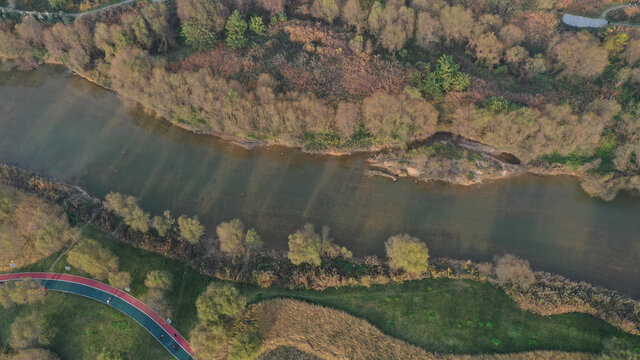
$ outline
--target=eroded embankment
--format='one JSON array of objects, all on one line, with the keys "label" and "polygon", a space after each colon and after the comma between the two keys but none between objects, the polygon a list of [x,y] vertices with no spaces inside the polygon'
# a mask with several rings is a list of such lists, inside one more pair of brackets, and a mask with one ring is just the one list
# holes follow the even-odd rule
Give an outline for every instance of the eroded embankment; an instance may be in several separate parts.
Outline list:
[{"label": "eroded embankment", "polygon": [[625,176],[601,175],[594,171],[599,166],[598,159],[577,168],[559,164],[549,163],[542,160],[535,160],[525,163],[515,156],[488,145],[447,132],[440,132],[428,138],[408,144],[406,150],[399,149],[377,153],[368,158],[371,169],[367,173],[371,176],[383,176],[396,180],[400,177],[411,177],[421,181],[441,181],[464,186],[479,184],[488,181],[503,179],[507,177],[528,172],[538,175],[549,176],[566,175],[578,177],[581,186],[589,195],[607,200],[613,200],[619,191],[624,190],[633,192],[640,188],[640,176]]}]

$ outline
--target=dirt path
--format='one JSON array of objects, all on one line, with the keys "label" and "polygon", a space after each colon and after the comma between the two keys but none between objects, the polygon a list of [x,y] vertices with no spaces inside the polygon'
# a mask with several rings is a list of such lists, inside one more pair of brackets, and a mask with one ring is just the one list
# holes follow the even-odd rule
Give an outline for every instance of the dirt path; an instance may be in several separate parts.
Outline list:
[{"label": "dirt path", "polygon": [[[139,0],[126,0],[116,3],[84,12],[78,13],[52,12],[27,11],[16,9],[15,6],[14,0],[9,0],[9,7],[0,7],[0,10],[8,12],[17,12],[24,16],[31,15],[37,15],[39,14],[48,16],[53,15],[58,15],[71,17],[76,19],[101,12],[118,7],[133,3]],[[167,0],[152,0],[152,2],[163,2]]]},{"label": "dirt path", "polygon": [[565,24],[576,27],[585,28],[595,28],[604,27],[610,25],[624,26],[631,27],[640,27],[640,24],[634,24],[614,22],[609,22],[606,18],[608,14],[612,11],[629,7],[640,7],[640,6],[635,3],[628,4],[624,4],[611,7],[607,9],[602,12],[599,18],[592,18],[569,14],[563,14],[562,20]]}]

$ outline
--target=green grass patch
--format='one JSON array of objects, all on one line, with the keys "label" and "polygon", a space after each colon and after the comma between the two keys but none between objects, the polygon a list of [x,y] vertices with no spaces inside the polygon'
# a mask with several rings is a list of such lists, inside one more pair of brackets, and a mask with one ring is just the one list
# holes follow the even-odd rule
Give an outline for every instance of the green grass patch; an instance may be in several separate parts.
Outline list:
[{"label": "green grass patch", "polygon": [[[322,291],[275,288],[262,289],[253,285],[235,284],[251,303],[271,298],[289,297],[342,310],[368,321],[389,335],[423,347],[432,351],[458,353],[471,353],[518,352],[538,349],[595,352],[601,351],[605,340],[614,337],[626,339],[634,347],[640,348],[640,338],[626,333],[590,315],[577,313],[546,317],[523,311],[500,289],[488,283],[469,280],[441,279],[422,280],[366,287],[347,287]],[[66,359],[90,359],[103,348],[130,353],[131,359],[148,358],[166,359],[168,354],[148,333],[132,320],[108,306],[78,296],[52,293],[43,306],[56,314],[51,323],[62,330],[51,346]],[[200,274],[182,263],[134,248],[112,239],[88,226],[83,233],[97,240],[119,256],[121,270],[130,272],[132,279],[131,292],[137,297],[145,293],[144,278],[149,271],[162,269],[171,272],[175,284],[169,293],[174,315],[174,325],[187,338],[196,321],[195,299],[209,283],[218,281]],[[16,311],[0,312],[0,342],[6,342],[10,324],[16,316],[29,307],[19,307]],[[47,270],[53,260],[45,259],[29,270]],[[55,264],[54,272],[64,272],[64,259]]]}]

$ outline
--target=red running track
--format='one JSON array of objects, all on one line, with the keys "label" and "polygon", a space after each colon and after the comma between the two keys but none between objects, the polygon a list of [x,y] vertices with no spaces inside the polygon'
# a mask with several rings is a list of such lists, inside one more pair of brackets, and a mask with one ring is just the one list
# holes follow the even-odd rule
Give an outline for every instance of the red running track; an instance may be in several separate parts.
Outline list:
[{"label": "red running track", "polygon": [[[168,337],[173,339],[191,358],[195,358],[189,343],[163,318],[148,306],[128,293],[98,281],[78,276],[54,273],[36,272],[29,272],[27,273],[22,273],[0,274],[0,281],[8,281],[15,280],[32,279],[57,282],[62,282],[81,285],[101,291],[121,300],[143,313],[165,331],[168,335]],[[92,296],[87,295],[80,292],[64,290],[60,290],[94,298],[100,300]],[[173,355],[179,358],[165,342],[159,340]],[[149,328],[141,323],[148,331],[153,332]],[[133,316],[120,308],[118,309],[133,317]],[[151,333],[156,337],[158,335]],[[118,308],[112,304],[111,306]]]}]

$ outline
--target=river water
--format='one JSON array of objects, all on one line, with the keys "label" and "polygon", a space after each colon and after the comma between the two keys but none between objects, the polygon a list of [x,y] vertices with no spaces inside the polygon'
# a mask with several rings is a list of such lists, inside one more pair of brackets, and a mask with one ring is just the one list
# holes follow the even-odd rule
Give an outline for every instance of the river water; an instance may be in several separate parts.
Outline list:
[{"label": "river water", "polygon": [[611,288],[640,299],[640,198],[621,193],[614,201],[606,202],[586,196],[574,178],[525,175],[477,186],[465,187],[434,183],[426,184],[407,179],[397,181],[364,175],[367,168],[364,156],[336,157],[309,155],[293,150],[275,147],[250,151],[210,137],[191,134],[124,104],[116,95],[75,76],[58,67],[47,66],[33,72],[0,72],[0,161],[83,186],[93,195],[101,197],[112,190],[140,197],[142,206],[154,215],[171,208],[175,214],[197,215],[210,231],[220,222],[239,216],[249,227],[255,227],[269,246],[285,249],[288,235],[308,222],[321,226],[328,225],[336,242],[349,248],[358,256],[384,253],[384,241],[391,235],[406,232],[427,241],[432,255],[483,261],[507,252],[529,259],[535,269],[548,271]]}]

